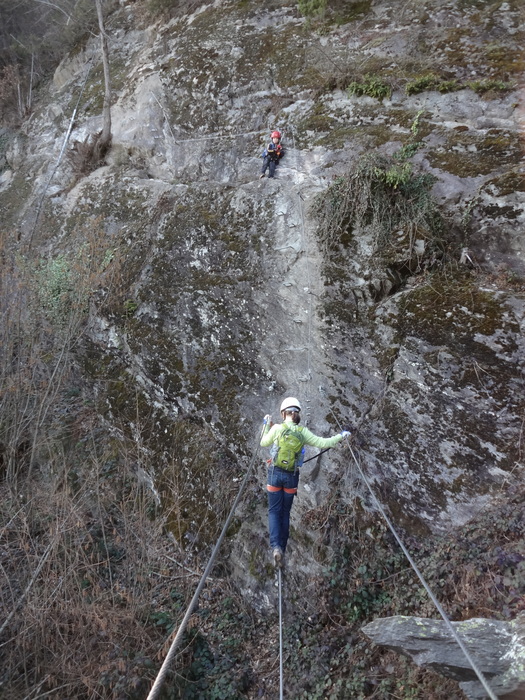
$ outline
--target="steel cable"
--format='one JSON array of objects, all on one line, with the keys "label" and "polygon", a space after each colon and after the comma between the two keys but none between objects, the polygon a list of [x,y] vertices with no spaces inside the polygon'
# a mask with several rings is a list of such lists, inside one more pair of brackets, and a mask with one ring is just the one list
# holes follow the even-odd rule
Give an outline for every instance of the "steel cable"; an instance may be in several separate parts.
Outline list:
[{"label": "steel cable", "polygon": [[202,590],[214,564],[218,552],[243,493],[254,466],[260,446],[260,440],[264,432],[264,424],[252,458],[226,521],[210,556],[209,560],[200,580],[192,599],[180,624],[175,637],[170,647],[153,685],[147,697],[147,700],[155,700],[158,696],[164,682],[171,663],[185,631],[190,618],[195,608]]},{"label": "steel cable", "polygon": [[[497,697],[491,689],[486,680],[483,674],[480,670],[452,624],[444,609],[435,596],[401,538],[377,497],[356,456],[347,438],[344,438],[347,446],[356,465],[357,469],[371,496],[374,503],[400,547],[409,563],[415,572],[437,610],[443,619],[447,628],[459,646],[478,679],[491,700],[497,700]],[[331,413],[340,429],[340,423],[332,410]]]},{"label": "steel cable", "polygon": [[283,678],[283,645],[282,622],[282,586],[281,569],[279,566],[278,573],[278,587],[279,609],[279,663],[280,671],[279,675],[280,681],[280,700],[283,700],[284,685]]},{"label": "steel cable", "polygon": [[[358,471],[370,494],[374,503],[440,615],[443,619],[447,628],[460,648],[478,679],[491,700],[498,700],[455,629],[446,613],[429,586],[378,499],[368,479],[364,473],[347,438],[345,440]],[[163,684],[171,662],[212,567],[230,523],[243,493],[257,457],[259,442],[231,510],[215,545],[207,565],[174,639],[148,696],[146,700],[155,700]],[[283,629],[282,606],[282,575],[280,567],[278,573],[279,642],[279,674],[280,700],[283,700],[284,685],[283,680]],[[302,198],[299,192],[299,209],[301,224],[303,246],[306,257],[306,272],[307,286],[304,291],[311,297],[308,249],[306,242],[304,217]],[[308,306],[307,357],[307,386],[311,378],[310,360],[311,346],[311,325],[312,321],[311,306],[312,306],[310,297]],[[342,428],[335,414],[331,411],[340,429]],[[295,137],[292,130],[292,142],[295,151]],[[308,415],[310,406],[306,409]]]},{"label": "steel cable", "polygon": [[[387,524],[407,559],[445,623],[447,628],[459,646],[468,662],[491,700],[497,699],[487,682],[483,674],[479,669],[452,624],[446,613],[427,583],[412,557],[405,546],[374,492],[369,481],[363,471],[347,438],[344,438],[357,467],[359,473],[372,497],[373,501]],[[308,250],[306,244],[304,217],[301,197],[300,208],[303,242],[307,259],[307,279],[308,285],[307,292],[310,298],[310,311],[311,309],[311,301],[308,259]],[[310,377],[310,356],[311,334],[311,313],[309,313],[308,346],[308,380]],[[343,430],[342,426],[332,410],[330,410],[340,430]],[[292,143],[295,151],[295,138],[292,130]]]},{"label": "steel cable", "polygon": [[93,59],[91,58],[91,62],[81,87],[80,92],[70,119],[67,131],[62,144],[58,158],[48,179],[44,186],[44,188],[37,207],[35,218],[31,231],[29,239],[28,247],[31,248],[33,237],[35,233],[46,194],[57,170],[61,162],[74,125],[77,112],[93,63]]},{"label": "steel cable", "polygon": [[[311,408],[310,403],[311,359],[312,333],[312,305],[311,282],[308,241],[306,234],[303,200],[300,192],[298,190],[300,224],[301,226],[301,233],[302,249],[305,255],[306,275],[306,287],[302,289],[308,296],[308,302],[306,312],[308,316],[307,333],[307,362],[306,385],[305,397],[306,403],[306,417],[305,424],[308,426],[310,418],[310,412]],[[296,171],[300,172],[294,130],[291,128],[292,143],[294,152],[296,153]]]}]

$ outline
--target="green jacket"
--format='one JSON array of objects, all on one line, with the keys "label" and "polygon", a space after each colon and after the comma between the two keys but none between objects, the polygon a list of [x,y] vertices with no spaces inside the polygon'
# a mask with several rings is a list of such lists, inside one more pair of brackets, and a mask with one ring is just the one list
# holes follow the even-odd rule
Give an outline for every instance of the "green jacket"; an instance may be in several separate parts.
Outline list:
[{"label": "green jacket", "polygon": [[[340,434],[327,438],[320,437],[315,435],[307,428],[303,426],[301,432],[305,444],[313,446],[321,449],[326,448],[333,447],[339,443],[343,438]],[[267,447],[276,442],[282,430],[289,427],[295,425],[290,418],[283,423],[273,425],[271,429],[267,423],[264,432],[260,442],[260,446]]]}]

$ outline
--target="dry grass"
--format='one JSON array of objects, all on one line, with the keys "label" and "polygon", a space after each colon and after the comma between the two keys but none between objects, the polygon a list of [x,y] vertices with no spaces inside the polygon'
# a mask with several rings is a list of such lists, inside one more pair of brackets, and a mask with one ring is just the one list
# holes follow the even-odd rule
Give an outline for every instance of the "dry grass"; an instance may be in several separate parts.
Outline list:
[{"label": "dry grass", "polygon": [[[166,576],[175,574],[175,569],[167,557],[174,553],[162,533],[163,519],[150,520],[152,497],[138,482],[129,465],[120,463],[120,474],[115,480],[104,477],[103,463],[92,455],[91,476],[84,473],[82,484],[76,489],[63,479],[63,474],[33,482],[33,495],[24,503],[10,495],[6,484],[1,488],[1,518],[6,524],[0,532],[2,571],[0,594],[2,617],[8,619],[1,637],[3,652],[2,684],[12,698],[32,697],[33,691],[54,691],[59,687],[69,689],[50,693],[49,697],[93,698],[108,697],[139,697],[145,691],[162,637],[148,622],[149,615],[166,595]],[[8,611],[16,611],[9,620]]]},{"label": "dry grass", "polygon": [[105,300],[113,287],[119,287],[119,265],[110,263],[102,236],[78,230],[80,241],[77,255],[61,255],[37,263],[19,254],[8,235],[0,239],[1,282],[0,295],[0,523],[0,646],[1,650],[0,695],[13,699],[66,698],[143,697],[157,664],[156,657],[167,631],[151,625],[150,614],[171,603],[170,592],[174,580],[182,598],[194,576],[177,566],[180,551],[165,537],[165,520],[158,515],[153,495],[137,478],[137,463],[148,469],[135,442],[111,439],[97,415],[89,392],[83,385],[75,364],[75,351],[98,294]]},{"label": "dry grass", "polygon": [[38,459],[45,459],[46,443],[44,426],[52,421],[54,411],[60,406],[61,393],[72,374],[72,354],[80,339],[98,289],[112,285],[113,271],[106,261],[108,251],[101,236],[85,231],[79,231],[82,242],[76,254],[65,254],[44,260],[33,261],[19,252],[14,239],[5,232],[0,238],[1,277],[0,282],[0,443],[0,477],[5,476],[7,483],[15,490],[20,473],[31,472]]},{"label": "dry grass", "polygon": [[361,157],[349,173],[337,179],[326,191],[318,196],[314,204],[314,213],[318,222],[318,236],[323,252],[327,256],[341,245],[348,244],[354,231],[365,228],[371,232],[376,249],[382,252],[396,246],[396,236],[400,231],[410,238],[410,250],[416,238],[431,241],[437,238],[440,231],[441,224],[436,205],[430,194],[432,179],[429,175],[416,173],[404,152],[399,152],[399,157],[373,153]]},{"label": "dry grass", "polygon": [[[155,420],[137,396],[137,412],[110,430],[98,414],[92,388],[85,383],[77,359],[84,329],[98,306],[117,310],[129,289],[117,250],[109,251],[96,225],[72,233],[67,244],[76,254],[65,253],[37,262],[20,255],[7,234],[0,239],[1,288],[0,409],[0,570],[0,695],[15,700],[55,699],[144,698],[161,663],[170,632],[178,624],[201,573],[200,556],[208,551],[223,523],[237,485],[232,479],[231,459],[220,454],[209,426],[185,417],[176,422],[163,452],[150,442]],[[193,657],[194,630],[176,663],[182,678]],[[157,475],[160,497],[151,488],[147,475]],[[220,474],[210,485],[209,470]]]}]

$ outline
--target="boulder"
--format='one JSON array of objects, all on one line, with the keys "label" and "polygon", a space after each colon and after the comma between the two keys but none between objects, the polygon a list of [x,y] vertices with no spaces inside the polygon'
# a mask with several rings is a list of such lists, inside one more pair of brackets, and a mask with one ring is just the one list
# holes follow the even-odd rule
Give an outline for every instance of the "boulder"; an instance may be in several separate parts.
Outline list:
[{"label": "boulder", "polygon": [[[445,676],[457,680],[466,697],[476,700],[489,697],[465,655],[450,633],[444,621],[406,616],[396,616],[375,620],[361,629],[376,645],[383,646],[409,657],[419,666],[431,669]],[[500,698],[507,700],[517,700],[525,698],[525,612],[510,622],[490,619],[476,618],[452,624],[493,692]]]}]

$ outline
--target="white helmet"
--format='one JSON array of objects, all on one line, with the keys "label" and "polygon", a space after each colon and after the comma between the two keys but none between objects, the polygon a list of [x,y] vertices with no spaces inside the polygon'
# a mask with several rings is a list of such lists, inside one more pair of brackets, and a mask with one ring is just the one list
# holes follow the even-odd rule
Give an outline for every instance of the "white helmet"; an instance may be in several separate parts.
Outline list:
[{"label": "white helmet", "polygon": [[281,404],[280,411],[282,412],[286,410],[292,410],[294,409],[299,412],[301,408],[299,401],[294,397],[286,397]]}]

